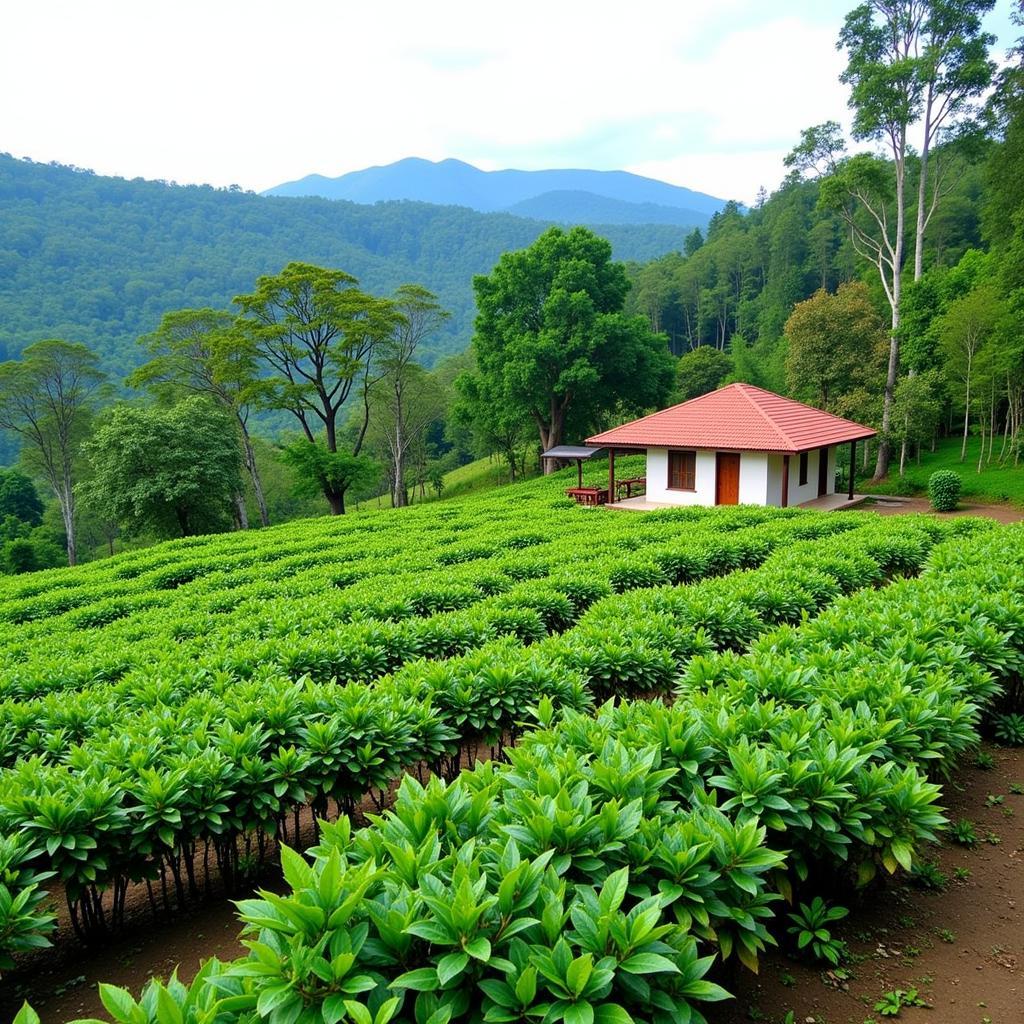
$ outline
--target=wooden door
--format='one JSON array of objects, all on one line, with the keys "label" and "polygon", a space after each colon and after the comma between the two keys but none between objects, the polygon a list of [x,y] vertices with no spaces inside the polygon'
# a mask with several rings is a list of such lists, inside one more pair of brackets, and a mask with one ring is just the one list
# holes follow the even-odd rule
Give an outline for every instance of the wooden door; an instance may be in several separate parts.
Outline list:
[{"label": "wooden door", "polygon": [[819,497],[824,496],[828,491],[828,474],[829,452],[828,447],[821,447],[818,453],[819,457],[818,464],[818,484],[817,493]]},{"label": "wooden door", "polygon": [[715,501],[716,505],[734,505],[739,503],[740,453],[718,452],[716,456],[716,486]]}]

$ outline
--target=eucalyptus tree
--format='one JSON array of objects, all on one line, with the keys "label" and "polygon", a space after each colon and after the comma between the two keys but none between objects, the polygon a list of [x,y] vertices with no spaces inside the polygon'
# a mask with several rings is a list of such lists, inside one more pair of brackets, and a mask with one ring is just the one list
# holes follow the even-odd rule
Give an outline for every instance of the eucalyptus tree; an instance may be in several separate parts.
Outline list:
[{"label": "eucalyptus tree", "polygon": [[849,87],[853,138],[859,142],[880,143],[885,157],[863,152],[849,156],[840,126],[834,120],[805,130],[797,147],[787,156],[786,165],[822,176],[821,203],[838,211],[848,226],[854,250],[876,268],[891,311],[891,332],[875,477],[887,474],[891,455],[890,427],[900,356],[900,308],[907,241],[909,175],[914,154],[911,133],[920,130],[918,189],[914,245],[915,278],[921,275],[923,246],[927,227],[940,202],[945,180],[934,159],[937,142],[970,119],[973,101],[990,83],[994,68],[987,55],[993,37],[981,31],[981,16],[993,6],[993,0],[866,0],[847,15],[836,46],[848,55],[841,81]]},{"label": "eucalyptus tree", "polygon": [[[356,479],[365,477],[366,468],[360,460],[370,416],[371,391],[381,376],[373,356],[397,331],[403,317],[393,301],[360,291],[356,278],[341,271],[292,261],[278,274],[259,277],[253,292],[234,298],[242,313],[236,322],[246,356],[255,360],[260,376],[260,401],[265,407],[284,410],[295,416],[307,444],[323,449],[315,458],[300,458],[293,464],[313,475],[335,515],[345,513],[345,493]],[[341,411],[349,402],[359,402],[355,431],[342,437]]]},{"label": "eucalyptus tree", "polygon": [[[269,526],[269,515],[248,425],[250,415],[260,390],[255,355],[239,338],[233,314],[204,307],[174,311],[164,315],[156,331],[139,339],[153,357],[129,376],[128,384],[133,387],[144,387],[158,394],[186,391],[206,396],[230,413],[239,433],[245,468],[249,475],[262,526]],[[241,527],[248,528],[248,517],[242,490],[234,498]]]},{"label": "eucalyptus tree", "polygon": [[61,511],[69,565],[76,565],[76,460],[98,392],[104,380],[96,354],[81,344],[52,339],[38,342],[27,347],[19,359],[0,364],[0,428],[10,430],[20,438],[24,463],[44,478],[54,493]]}]

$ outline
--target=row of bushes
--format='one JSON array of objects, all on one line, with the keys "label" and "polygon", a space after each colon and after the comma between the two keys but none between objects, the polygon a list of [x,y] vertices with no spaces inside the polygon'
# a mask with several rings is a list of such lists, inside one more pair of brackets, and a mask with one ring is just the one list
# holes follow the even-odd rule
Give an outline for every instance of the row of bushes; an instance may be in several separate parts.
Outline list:
[{"label": "row of bushes", "polygon": [[[144,643],[125,635],[116,643],[108,631],[96,631],[91,663],[118,667],[120,678],[84,686],[73,685],[87,669],[79,663],[73,677],[38,677],[47,663],[35,661],[7,680],[8,688],[23,691],[0,702],[0,766],[34,754],[59,757],[97,730],[106,729],[151,708],[178,707],[198,693],[218,695],[242,682],[269,675],[342,682],[369,682],[419,659],[445,659],[475,650],[504,635],[528,645],[567,628],[594,602],[617,591],[691,581],[761,564],[771,553],[798,538],[820,536],[862,527],[865,520],[818,517],[787,519],[733,531],[691,530],[687,537],[649,545],[632,557],[615,556],[556,566],[546,578],[518,582],[491,574],[460,583],[419,578],[406,588],[385,582],[377,588],[377,605],[387,604],[391,614],[384,618],[341,616],[333,594],[298,602],[267,603],[247,617],[222,623],[215,634],[199,632],[191,644],[181,642],[179,622],[163,613],[147,624]],[[46,690],[43,696],[30,697],[31,679]],[[200,623],[204,618],[192,610],[190,617]]]},{"label": "row of bushes", "polygon": [[637,1017],[662,1024],[703,1021],[698,1005],[727,995],[706,977],[715,956],[738,956],[751,966],[771,937],[775,909],[794,887],[815,885],[815,869],[845,866],[864,885],[877,867],[904,868],[943,823],[932,778],[951,771],[955,757],[977,741],[984,714],[1017,683],[1024,664],[1024,529],[1012,528],[940,545],[923,577],[841,599],[822,615],[764,632],[748,654],[725,651],[689,661],[674,708],[640,701],[601,708],[596,716],[568,713],[525,738],[506,764],[483,764],[450,782],[403,780],[394,807],[371,826],[353,833],[346,818],[325,827],[311,860],[282,850],[287,892],[239,902],[250,954],[230,964],[210,960],[190,986],[151,982],[140,1003],[111,986],[101,992],[114,1021],[147,1024],[201,1008],[220,1024],[245,1021],[382,1023],[394,1018],[432,1024],[472,1020],[623,1024]]},{"label": "row of bushes", "polygon": [[[64,887],[74,924],[85,933],[96,933],[119,923],[129,882],[147,879],[154,903],[170,906],[204,890],[215,867],[229,884],[261,857],[274,839],[298,835],[300,808],[311,803],[317,815],[352,810],[367,792],[382,806],[388,785],[405,770],[426,768],[449,777],[468,754],[515,736],[545,699],[561,710],[587,708],[595,697],[671,690],[682,667],[696,654],[740,649],[779,621],[795,621],[829,603],[841,592],[881,581],[887,572],[917,570],[942,527],[927,532],[893,521],[863,519],[856,529],[823,539],[792,543],[770,557],[762,567],[688,587],[632,592],[599,600],[572,630],[528,649],[510,640],[448,663],[417,662],[375,685],[300,682],[273,673],[225,686],[220,694],[196,693],[177,708],[156,704],[56,755],[29,757],[0,776],[0,829],[31,836],[37,870],[53,870]],[[645,597],[662,606],[658,614],[637,616],[637,602]]]},{"label": "row of bushes", "polygon": [[[163,660],[172,651],[179,657],[199,658],[211,647],[235,648],[239,641],[300,637],[352,621],[391,621],[471,608],[486,597],[502,594],[524,581],[554,577],[610,587],[622,574],[627,580],[634,564],[648,565],[647,550],[677,542],[680,527],[675,513],[657,517],[598,516],[584,536],[579,529],[580,510],[528,508],[524,517],[493,526],[485,521],[467,524],[465,535],[453,537],[450,525],[438,532],[435,522],[411,523],[405,531],[380,531],[364,549],[362,531],[350,530],[340,538],[309,532],[308,538],[289,542],[287,557],[276,557],[275,546],[253,540],[241,554],[233,537],[224,549],[191,553],[180,565],[160,565],[125,582],[116,578],[117,566],[83,567],[50,592],[3,601],[0,586],[0,616],[30,616],[26,621],[0,623],[0,696],[16,698],[117,680],[136,666]],[[763,523],[796,524],[800,519],[777,510],[740,510],[708,514],[687,530],[687,550],[696,551],[701,536],[713,544],[729,533]],[[450,562],[469,553],[484,556],[481,540],[489,536],[488,556]]]}]

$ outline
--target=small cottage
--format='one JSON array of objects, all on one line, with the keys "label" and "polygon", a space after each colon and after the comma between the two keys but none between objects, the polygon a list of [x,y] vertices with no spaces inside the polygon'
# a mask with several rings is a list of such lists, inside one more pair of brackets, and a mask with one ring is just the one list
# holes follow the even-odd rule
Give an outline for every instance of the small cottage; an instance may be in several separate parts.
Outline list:
[{"label": "small cottage", "polygon": [[[828,499],[836,493],[836,447],[849,444],[851,464],[855,463],[857,442],[875,436],[875,430],[745,383],[734,383],[702,396],[601,433],[586,439],[591,451],[608,450],[609,480],[605,501],[649,507],[661,505],[725,505],[743,503],[784,507],[809,504],[835,508],[854,500],[852,476],[844,500]],[[635,453],[646,452],[645,477],[632,479],[624,495],[615,477],[615,453]],[[641,499],[633,496],[632,491],[642,485],[646,493]]]}]

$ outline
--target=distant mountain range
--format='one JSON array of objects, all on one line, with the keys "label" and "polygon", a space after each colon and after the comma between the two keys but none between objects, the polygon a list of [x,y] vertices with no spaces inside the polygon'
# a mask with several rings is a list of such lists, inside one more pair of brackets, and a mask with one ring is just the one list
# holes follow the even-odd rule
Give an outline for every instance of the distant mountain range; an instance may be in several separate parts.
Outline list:
[{"label": "distant mountain range", "polygon": [[418,158],[407,158],[391,164],[355,171],[333,178],[315,174],[268,189],[265,196],[312,196],[363,203],[406,200],[467,207],[482,212],[505,212],[529,218],[567,223],[604,224],[668,224],[681,227],[706,227],[711,216],[726,204],[723,199],[624,171],[599,171],[574,169],[485,171],[455,158],[434,162]]}]

